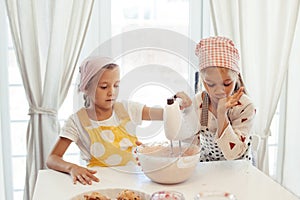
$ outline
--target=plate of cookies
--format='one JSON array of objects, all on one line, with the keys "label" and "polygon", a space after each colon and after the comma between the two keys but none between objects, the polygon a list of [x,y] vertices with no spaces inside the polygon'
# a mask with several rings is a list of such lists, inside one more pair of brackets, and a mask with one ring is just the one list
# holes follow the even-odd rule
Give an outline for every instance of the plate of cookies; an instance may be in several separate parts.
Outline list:
[{"label": "plate of cookies", "polygon": [[102,189],[85,192],[75,196],[69,200],[148,200],[150,199],[150,195],[146,193],[139,191],[130,189],[112,188],[110,189]]}]

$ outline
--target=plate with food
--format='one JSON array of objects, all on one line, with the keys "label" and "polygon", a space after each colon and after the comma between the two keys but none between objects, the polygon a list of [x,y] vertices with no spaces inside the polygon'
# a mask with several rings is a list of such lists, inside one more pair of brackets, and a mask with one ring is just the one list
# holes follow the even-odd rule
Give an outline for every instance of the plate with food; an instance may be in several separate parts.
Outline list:
[{"label": "plate with food", "polygon": [[70,199],[71,200],[148,200],[150,199],[150,195],[146,193],[140,191],[129,189],[113,188],[109,189],[102,189],[85,192],[75,196]]}]

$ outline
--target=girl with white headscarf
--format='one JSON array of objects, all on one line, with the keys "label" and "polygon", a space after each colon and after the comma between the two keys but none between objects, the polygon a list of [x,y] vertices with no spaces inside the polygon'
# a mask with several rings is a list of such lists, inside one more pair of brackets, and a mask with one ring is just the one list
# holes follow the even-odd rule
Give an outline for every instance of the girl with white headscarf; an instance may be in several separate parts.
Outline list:
[{"label": "girl with white headscarf", "polygon": [[111,58],[95,56],[96,57],[89,57],[84,61],[80,67],[80,83],[78,88],[83,94],[85,102],[83,107],[70,116],[63,127],[58,140],[47,160],[47,166],[52,169],[68,173],[72,176],[74,184],[78,181],[83,184],[92,184],[92,180],[98,182],[99,180],[95,175],[96,171],[65,161],[63,156],[71,143],[75,141],[81,152],[81,157],[86,160],[88,167],[99,166],[119,166],[136,164],[135,158],[133,157],[132,150],[139,143],[135,134],[135,130],[137,125],[141,124],[142,120],[163,120],[163,108],[151,108],[139,103],[133,102],[117,102],[120,80],[120,70],[118,65],[114,63]]}]

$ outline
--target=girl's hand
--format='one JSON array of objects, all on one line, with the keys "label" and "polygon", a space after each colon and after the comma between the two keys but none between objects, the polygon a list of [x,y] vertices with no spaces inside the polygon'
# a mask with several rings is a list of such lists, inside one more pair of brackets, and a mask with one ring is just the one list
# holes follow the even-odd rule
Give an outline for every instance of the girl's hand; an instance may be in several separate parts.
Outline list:
[{"label": "girl's hand", "polygon": [[137,140],[135,143],[137,146],[143,145],[143,143]]},{"label": "girl's hand", "polygon": [[218,105],[218,111],[226,111],[231,108],[239,104],[238,103],[238,102],[243,94],[244,94],[244,89],[242,86],[237,92],[232,95],[225,98],[219,100]]},{"label": "girl's hand", "polygon": [[93,175],[97,173],[97,171],[88,169],[74,164],[75,165],[72,165],[70,172],[70,174],[73,179],[73,183],[76,184],[77,181],[84,185],[88,184],[91,185],[92,183],[92,181],[99,182],[99,179],[95,176]]},{"label": "girl's hand", "polygon": [[183,100],[182,101],[180,105],[180,109],[182,110],[192,105],[192,101],[188,95],[186,93],[182,92],[177,92],[175,96],[175,98],[179,98]]}]

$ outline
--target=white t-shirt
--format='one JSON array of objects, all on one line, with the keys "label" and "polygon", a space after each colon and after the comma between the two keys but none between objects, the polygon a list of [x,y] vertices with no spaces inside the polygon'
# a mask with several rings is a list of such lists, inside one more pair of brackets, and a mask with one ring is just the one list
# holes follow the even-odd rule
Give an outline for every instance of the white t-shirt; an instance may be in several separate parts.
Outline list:
[{"label": "white t-shirt", "polygon": [[[75,112],[67,119],[65,123],[59,136],[62,137],[67,138],[76,143],[81,151],[81,158],[87,161],[91,158],[90,149],[90,140],[89,135],[86,131],[82,126],[77,114]],[[142,112],[144,105],[136,102],[125,101],[120,102],[123,104],[125,109],[128,113],[131,120],[127,126],[130,130],[130,133],[135,135],[136,126],[142,124]],[[92,128],[96,128],[100,126],[118,126],[120,123],[118,118],[115,112],[113,110],[112,116],[106,120],[100,121],[91,120]]]}]

